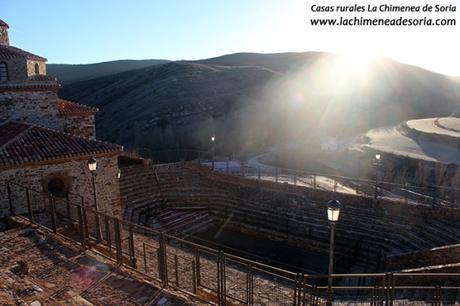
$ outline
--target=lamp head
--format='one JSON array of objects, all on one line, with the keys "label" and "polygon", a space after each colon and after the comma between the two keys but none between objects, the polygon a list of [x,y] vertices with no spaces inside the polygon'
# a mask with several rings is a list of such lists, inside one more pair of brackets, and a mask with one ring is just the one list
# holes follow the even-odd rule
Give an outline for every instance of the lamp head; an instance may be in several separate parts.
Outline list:
[{"label": "lamp head", "polygon": [[216,141],[215,140],[215,136],[212,136],[211,139],[212,142]]},{"label": "lamp head", "polygon": [[92,157],[88,160],[87,164],[90,171],[92,172],[96,171],[97,166],[97,162],[95,158],[93,157]]},{"label": "lamp head", "polygon": [[117,178],[120,179],[121,177],[121,171],[122,170],[118,169],[117,174]]},{"label": "lamp head", "polygon": [[376,154],[375,157],[376,160],[380,160],[381,158],[381,154]]},{"label": "lamp head", "polygon": [[337,200],[330,200],[327,204],[327,210],[328,220],[331,222],[337,222],[339,219],[340,211],[341,207],[341,203]]}]

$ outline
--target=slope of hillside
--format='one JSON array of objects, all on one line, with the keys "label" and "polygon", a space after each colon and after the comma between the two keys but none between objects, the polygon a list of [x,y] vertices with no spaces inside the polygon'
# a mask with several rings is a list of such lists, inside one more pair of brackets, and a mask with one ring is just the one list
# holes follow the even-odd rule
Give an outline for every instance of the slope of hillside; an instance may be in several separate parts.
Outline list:
[{"label": "slope of hillside", "polygon": [[291,52],[287,53],[264,54],[256,53],[238,53],[220,56],[218,57],[200,60],[195,62],[201,63],[228,66],[253,66],[264,67],[279,72],[286,72],[293,69],[298,68],[299,65],[311,64],[326,57],[333,57],[333,55],[322,52],[304,52],[302,53]]},{"label": "slope of hillside", "polygon": [[168,62],[167,60],[157,60],[154,59],[150,60],[121,60],[98,63],[77,65],[65,64],[47,64],[47,73],[50,75],[56,76],[62,84],[68,84],[75,82],[87,80],[117,73],[125,71],[147,67]]},{"label": "slope of hillside", "polygon": [[209,148],[209,137],[214,134],[218,136],[220,146],[232,151],[244,148],[258,148],[292,140],[311,139],[323,135],[339,135],[363,132],[371,128],[399,123],[406,120],[427,117],[438,117],[451,115],[460,105],[460,85],[447,77],[412,66],[385,59],[374,61],[365,72],[360,66],[344,65],[340,56],[315,52],[301,53],[271,54],[236,54],[194,62],[181,61],[134,70],[65,86],[61,93],[63,97],[101,108],[98,118],[98,137],[128,146],[149,147],[155,150],[186,147]]},{"label": "slope of hillside", "polygon": [[159,148],[174,147],[181,145],[192,147],[204,139],[208,140],[220,118],[226,118],[242,109],[257,103],[254,99],[258,96],[268,81],[277,76],[276,72],[264,68],[250,67],[229,67],[180,62],[173,62],[165,64],[121,73],[88,81],[76,83],[64,88],[61,93],[64,97],[100,108],[97,127],[98,137],[129,146],[143,146]]}]

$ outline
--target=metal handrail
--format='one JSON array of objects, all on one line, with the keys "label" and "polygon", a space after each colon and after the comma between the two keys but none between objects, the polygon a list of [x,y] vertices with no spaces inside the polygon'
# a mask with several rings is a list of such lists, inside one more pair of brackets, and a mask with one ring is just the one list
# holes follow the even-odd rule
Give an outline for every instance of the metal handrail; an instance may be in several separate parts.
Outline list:
[{"label": "metal handrail", "polygon": [[[217,256],[218,263],[220,256],[224,256],[235,263],[247,267],[251,267],[255,276],[259,273],[266,274],[274,281],[278,278],[280,282],[289,281],[281,285],[294,290],[294,294],[299,293],[296,290],[307,290],[309,295],[313,295],[312,290],[323,290],[327,289],[338,290],[373,290],[378,287],[390,291],[405,289],[411,290],[415,289],[436,290],[449,290],[460,289],[460,287],[454,286],[424,286],[395,285],[394,280],[402,280],[407,279],[412,281],[415,278],[433,278],[448,277],[460,279],[460,273],[420,273],[406,272],[384,273],[360,273],[321,275],[302,274],[303,282],[300,283],[301,288],[297,289],[298,284],[299,274],[294,272],[272,266],[238,256],[225,253],[219,250],[195,243],[172,235],[166,234],[154,229],[127,221],[121,220],[107,214],[97,211],[92,208],[77,204],[71,203],[70,205],[85,215],[88,213],[97,218],[108,220],[114,224],[114,230],[116,230],[115,224],[120,224],[118,236],[115,232],[115,238],[120,242],[120,246],[115,243],[116,252],[103,255],[114,261],[114,256],[118,253],[122,255],[121,260],[118,254],[116,259],[119,264],[130,268],[151,278],[147,273],[142,273],[141,269],[136,267],[136,253],[133,238],[133,230],[155,235],[159,237],[159,246],[157,247],[159,256],[158,266],[166,264],[163,268],[167,270],[168,254],[165,248],[168,244],[164,245],[164,241],[174,241],[186,245],[191,250],[180,248],[175,245],[173,246],[179,250],[187,252],[192,256],[194,249]],[[378,281],[380,285],[372,286],[366,285],[348,286],[340,286],[334,283],[331,287],[322,285],[316,286],[305,282],[330,278],[334,279],[349,279],[358,278],[369,280]],[[56,218],[56,197],[50,194],[45,194],[49,197],[51,210],[45,210],[45,213],[49,215],[52,219]],[[232,296],[225,292],[218,292],[224,295],[223,299],[241,300],[237,297]],[[87,226],[85,219],[79,214],[77,224],[80,224],[80,231],[82,225]],[[125,240],[128,239],[128,252],[125,251],[123,245],[120,240]],[[80,233],[82,247],[85,247],[85,235]],[[56,222],[52,222],[53,232],[61,235],[56,228]],[[216,269],[223,269],[232,268],[232,265],[226,265],[224,260],[224,265]],[[103,241],[98,243],[98,248],[106,248],[106,244]],[[190,258],[183,256],[179,253],[174,253],[175,258],[180,257],[189,260]],[[33,190],[16,183],[14,184],[26,190]],[[188,290],[179,287],[178,289],[186,293],[191,294]],[[160,274],[160,279],[163,283],[166,274]],[[122,231],[129,232],[129,236],[124,238]],[[92,241],[92,245],[99,242],[88,236]],[[66,238],[76,243],[74,239],[67,237]],[[170,287],[178,287],[171,283]],[[75,222],[71,217],[71,223]],[[48,230],[51,228],[42,226]],[[222,275],[226,276],[224,270]]]}]

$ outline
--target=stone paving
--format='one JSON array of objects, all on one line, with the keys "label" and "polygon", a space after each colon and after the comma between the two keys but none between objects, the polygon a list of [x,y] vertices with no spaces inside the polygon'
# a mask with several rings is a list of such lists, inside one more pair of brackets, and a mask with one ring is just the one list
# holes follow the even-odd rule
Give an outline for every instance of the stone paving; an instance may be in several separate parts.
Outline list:
[{"label": "stone paving", "polygon": [[13,228],[0,231],[0,304],[5,305],[143,305],[193,305],[183,296],[178,296],[167,292],[141,278],[136,274],[125,269],[116,267],[99,258],[97,259],[81,253],[75,246],[55,238],[36,228],[27,227],[22,224],[16,224]]}]

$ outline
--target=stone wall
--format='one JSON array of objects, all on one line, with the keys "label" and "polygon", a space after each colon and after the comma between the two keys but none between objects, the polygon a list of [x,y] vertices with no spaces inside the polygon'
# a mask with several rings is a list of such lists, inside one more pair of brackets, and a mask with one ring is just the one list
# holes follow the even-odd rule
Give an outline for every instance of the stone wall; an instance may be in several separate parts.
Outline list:
[{"label": "stone wall", "polygon": [[22,81],[26,80],[28,76],[27,71],[27,66],[26,59],[22,58],[12,58],[4,59],[0,58],[0,62],[3,62],[7,64],[8,74],[9,81]]},{"label": "stone wall", "polygon": [[95,115],[82,115],[78,116],[70,116],[62,117],[64,121],[64,132],[68,133],[82,137],[92,139],[96,139]]},{"label": "stone wall", "polygon": [[[30,195],[36,208],[43,204],[43,196],[40,192],[47,191],[49,183],[54,177],[62,181],[65,189],[72,194],[70,198],[73,203],[80,204],[80,195],[84,197],[86,205],[94,207],[92,180],[87,165],[87,158],[78,160],[35,166],[6,170],[0,172],[0,217],[8,214],[9,205],[5,185],[8,180],[35,190],[39,192],[31,192]],[[98,162],[96,177],[96,181],[97,195],[99,210],[110,215],[120,216],[121,207],[119,189],[119,182],[117,177],[118,169],[117,155],[108,157],[102,157],[96,158]],[[27,211],[25,190],[12,184],[12,197],[17,213],[24,213]]]},{"label": "stone wall", "polygon": [[420,252],[416,252],[395,256],[388,257],[387,262],[387,268],[390,270],[396,270],[412,268],[419,268],[423,267],[443,265],[448,264],[460,264],[460,244],[455,244],[457,245],[452,245],[435,248],[425,251]]},{"label": "stone wall", "polygon": [[33,76],[37,74],[35,70],[35,64],[37,64],[39,69],[39,73],[38,74],[42,75],[46,75],[46,64],[44,61],[28,60],[27,61],[27,76]]},{"label": "stone wall", "polygon": [[6,26],[0,26],[0,45],[5,46],[9,46],[9,42],[8,29]]},{"label": "stone wall", "polygon": [[7,120],[24,122],[42,126],[63,132],[64,126],[64,121],[58,115],[58,109],[56,104],[58,99],[56,91],[50,90],[48,91],[7,91],[0,93],[0,121],[5,121]]}]

